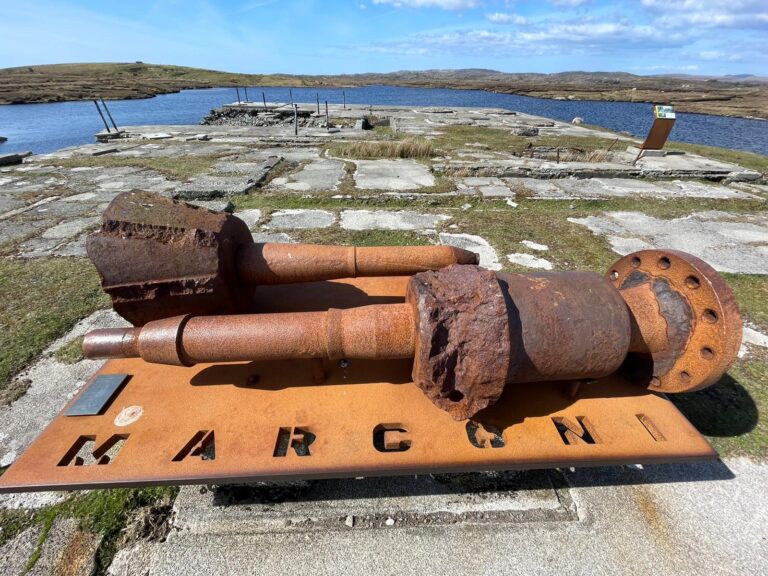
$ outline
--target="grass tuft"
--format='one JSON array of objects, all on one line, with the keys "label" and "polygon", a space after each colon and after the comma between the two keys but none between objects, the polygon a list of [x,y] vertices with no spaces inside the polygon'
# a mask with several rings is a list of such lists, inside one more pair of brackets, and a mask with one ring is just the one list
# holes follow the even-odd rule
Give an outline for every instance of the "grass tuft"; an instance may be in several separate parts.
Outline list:
[{"label": "grass tuft", "polygon": [[369,141],[348,143],[336,146],[330,148],[330,154],[341,158],[364,159],[399,158],[429,159],[434,155],[434,150],[431,142],[421,138],[406,138],[398,141]]}]

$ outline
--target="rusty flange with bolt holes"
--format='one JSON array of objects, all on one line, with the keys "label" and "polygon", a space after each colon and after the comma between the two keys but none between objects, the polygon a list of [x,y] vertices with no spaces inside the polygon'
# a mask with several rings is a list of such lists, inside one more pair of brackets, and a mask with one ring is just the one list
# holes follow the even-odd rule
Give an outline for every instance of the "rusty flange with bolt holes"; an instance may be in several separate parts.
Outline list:
[{"label": "rusty flange with bolt holes", "polygon": [[629,255],[621,259],[610,268],[606,276],[627,301],[637,328],[635,342],[625,365],[628,374],[633,380],[648,384],[650,389],[671,393],[699,390],[718,381],[735,360],[741,343],[742,324],[734,293],[721,276],[710,266],[698,258],[682,252],[670,250],[646,250]]},{"label": "rusty flange with bolt holes", "polygon": [[496,274],[476,266],[455,265],[411,277],[404,304],[377,304],[342,310],[204,317],[183,316],[151,322],[141,328],[93,331],[85,337],[84,350],[87,357],[140,357],[150,362],[187,366],[198,363],[311,358],[414,359],[413,380],[431,400],[457,420],[468,418],[497,402],[507,385],[551,381],[585,381],[601,378],[622,369],[635,381],[663,392],[681,392],[698,389],[718,380],[735,359],[741,336],[741,320],[731,289],[713,269],[693,256],[673,251],[647,251],[627,256],[610,269],[606,278],[587,272],[560,272],[529,274]]}]

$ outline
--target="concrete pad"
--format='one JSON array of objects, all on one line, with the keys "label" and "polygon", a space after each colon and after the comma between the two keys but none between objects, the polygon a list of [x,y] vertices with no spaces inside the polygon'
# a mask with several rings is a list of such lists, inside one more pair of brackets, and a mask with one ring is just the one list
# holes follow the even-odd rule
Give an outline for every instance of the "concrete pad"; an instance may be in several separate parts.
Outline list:
[{"label": "concrete pad", "polygon": [[538,251],[548,251],[549,249],[547,245],[541,244],[532,241],[526,240],[519,242],[530,249]]},{"label": "concrete pad", "polygon": [[458,180],[457,185],[458,192],[467,193],[471,193],[478,192],[482,195],[488,197],[499,197],[497,196],[507,197],[514,194],[504,182],[502,179],[494,177],[466,177]]},{"label": "concrete pad", "polygon": [[566,197],[563,191],[554,184],[554,180],[543,180],[535,178],[508,178],[504,180],[512,191],[516,193],[524,192],[531,195],[535,198],[551,198],[562,199]]},{"label": "concrete pad", "polygon": [[138,541],[123,549],[117,551],[107,571],[107,576],[148,576],[150,572],[151,553],[153,548],[153,543],[142,541]]},{"label": "concrete pad", "polygon": [[539,269],[550,270],[554,269],[552,263],[546,259],[523,253],[513,253],[511,254],[507,254],[507,258],[511,263],[530,268]]},{"label": "concrete pad", "polygon": [[323,191],[336,190],[346,172],[344,163],[339,161],[326,159],[316,159],[297,172],[290,175],[282,187],[289,190],[298,191],[313,191],[311,190]]},{"label": "concrete pad", "polygon": [[94,227],[100,222],[100,218],[95,217],[89,218],[80,218],[63,222],[43,232],[42,239],[64,239],[76,236],[90,227]]},{"label": "concrete pad", "polygon": [[296,242],[287,234],[283,233],[253,232],[252,235],[254,242],[259,243],[292,243]]},{"label": "concrete pad", "polygon": [[0,547],[0,564],[3,568],[3,572],[4,576],[23,576],[26,572],[26,565],[36,548],[43,528],[41,524],[29,528],[20,533],[14,538]]},{"label": "concrete pad", "polygon": [[280,531],[303,531],[347,530],[350,526],[358,530],[396,525],[401,527],[490,521],[503,523],[548,520],[576,520],[567,491],[556,489],[548,472],[541,471],[523,473],[507,472],[449,475],[351,479],[232,486],[209,490],[196,487],[183,488],[174,504],[175,520],[171,539],[184,538],[194,535],[261,533]]},{"label": "concrete pad", "polygon": [[419,213],[411,211],[361,210],[343,210],[341,214],[341,228],[349,230],[372,230],[376,229],[391,230],[418,230],[433,229],[441,222],[448,221],[451,217],[446,215]]},{"label": "concrete pad", "polygon": [[236,216],[245,222],[249,229],[253,229],[258,222],[261,218],[262,214],[261,210],[257,209],[249,209],[234,213]]},{"label": "concrete pad", "polygon": [[479,255],[479,265],[490,270],[500,270],[502,266],[494,249],[485,239],[479,236],[468,234],[463,234],[439,233],[440,244],[453,246],[472,251]]},{"label": "concrete pad", "polygon": [[764,348],[768,348],[768,336],[746,324],[743,326],[742,343],[738,355],[740,359],[747,356],[752,346]]},{"label": "concrete pad", "polygon": [[601,216],[591,216],[584,218],[568,218],[570,222],[586,226],[594,233],[606,236],[615,252],[624,255],[631,252],[638,246],[674,249],[690,253],[702,259],[720,272],[736,272],[758,274],[768,274],[768,216],[764,214],[733,214],[722,212],[698,212],[681,218],[663,220],[637,212],[611,212]]},{"label": "concrete pad", "polygon": [[271,212],[269,221],[264,228],[273,229],[309,229],[326,228],[333,225],[336,221],[336,215],[332,212],[321,210],[288,209]]},{"label": "concrete pad", "polygon": [[74,518],[67,518],[60,516],[54,522],[42,547],[40,557],[32,568],[27,572],[27,576],[44,576],[64,574],[75,576],[89,576],[95,571],[95,555],[102,537],[80,530],[78,520]]},{"label": "concrete pad", "polygon": [[414,160],[404,159],[395,160],[359,160],[355,162],[357,168],[354,176],[356,187],[360,189],[387,190],[411,190],[435,185],[435,178],[427,166]]},{"label": "concrete pad", "polygon": [[[556,518],[515,522],[486,520],[413,524],[402,522],[400,516],[389,514],[387,505],[370,514],[383,522],[358,526],[355,516],[336,506],[332,498],[317,500],[311,513],[302,515],[302,522],[268,530],[259,529],[257,516],[271,517],[274,504],[253,501],[240,511],[232,524],[216,521],[231,513],[224,502],[211,501],[199,524],[181,510],[177,520],[182,526],[153,550],[150,574],[154,576],[176,575],[180,565],[189,573],[211,576],[261,573],[278,575],[302,573],[321,574],[463,575],[492,574],[586,574],[604,576],[635,576],[639,574],[697,575],[704,573],[762,575],[768,558],[764,527],[768,521],[768,503],[763,488],[768,466],[741,458],[724,462],[646,466],[642,468],[585,468],[565,472],[558,493],[571,511]],[[333,526],[323,524],[322,519],[335,514]],[[384,487],[378,498],[390,495]],[[527,499],[524,489],[516,493]],[[346,522],[353,515],[353,527]],[[292,508],[278,504],[278,509]],[[421,497],[422,506],[429,500]]]}]

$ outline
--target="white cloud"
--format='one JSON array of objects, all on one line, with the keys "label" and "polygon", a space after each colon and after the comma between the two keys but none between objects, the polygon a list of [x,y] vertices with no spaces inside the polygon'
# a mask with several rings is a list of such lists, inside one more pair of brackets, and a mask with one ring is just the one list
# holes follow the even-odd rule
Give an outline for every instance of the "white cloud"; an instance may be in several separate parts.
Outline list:
[{"label": "white cloud", "polygon": [[478,0],[373,0],[373,4],[378,4],[391,5],[397,8],[407,7],[412,8],[435,7],[447,10],[462,10],[476,7],[478,4]]},{"label": "white cloud", "polygon": [[524,17],[516,14],[496,12],[485,16],[491,22],[501,24],[510,24],[523,25],[527,23],[527,19]]},{"label": "white cloud", "polygon": [[666,28],[681,28],[691,26],[702,28],[768,28],[768,3],[764,0],[684,0],[680,1],[658,0],[642,0],[642,5],[656,15],[656,23]]}]

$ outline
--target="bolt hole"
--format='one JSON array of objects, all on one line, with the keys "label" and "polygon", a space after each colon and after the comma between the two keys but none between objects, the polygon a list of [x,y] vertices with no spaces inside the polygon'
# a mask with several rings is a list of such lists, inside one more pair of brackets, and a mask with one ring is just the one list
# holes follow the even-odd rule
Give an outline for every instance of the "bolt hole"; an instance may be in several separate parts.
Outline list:
[{"label": "bolt hole", "polygon": [[448,395],[448,399],[453,402],[457,402],[461,401],[464,397],[463,393],[457,390],[452,390]]},{"label": "bolt hole", "polygon": [[714,310],[710,309],[706,309],[702,315],[702,319],[706,322],[712,324],[716,323],[718,319],[718,315]]},{"label": "bolt hole", "polygon": [[662,257],[658,260],[657,264],[659,268],[664,269],[669,269],[671,265],[671,261],[666,257]]},{"label": "bolt hole", "polygon": [[691,378],[690,374],[686,371],[682,371],[680,374],[680,379],[684,384],[688,384],[690,382]]},{"label": "bolt hole", "polygon": [[685,281],[686,286],[690,289],[694,290],[699,288],[700,286],[700,279],[695,276],[688,276]]},{"label": "bolt hole", "polygon": [[707,360],[711,360],[715,356],[714,352],[711,348],[707,347],[703,347],[700,353],[702,358]]},{"label": "bolt hole", "polygon": [[641,264],[641,259],[638,257],[633,257],[631,260],[631,265],[636,268],[638,268]]},{"label": "bolt hole", "polygon": [[618,271],[614,270],[612,272],[611,270],[610,276],[611,280],[615,281],[618,279],[619,275]]},{"label": "bolt hole", "polygon": [[339,362],[339,366],[343,369],[345,369],[349,367],[350,363],[350,361],[346,359],[341,359]]}]

